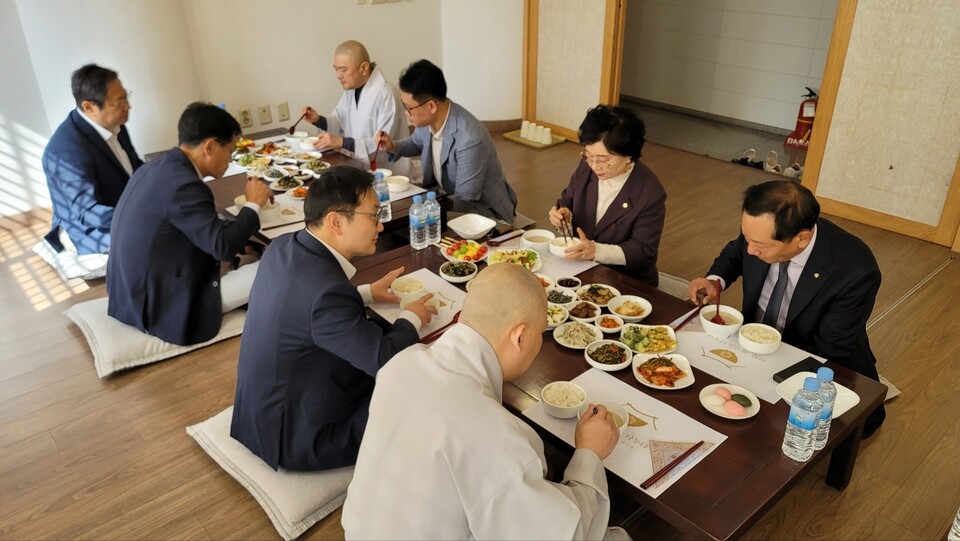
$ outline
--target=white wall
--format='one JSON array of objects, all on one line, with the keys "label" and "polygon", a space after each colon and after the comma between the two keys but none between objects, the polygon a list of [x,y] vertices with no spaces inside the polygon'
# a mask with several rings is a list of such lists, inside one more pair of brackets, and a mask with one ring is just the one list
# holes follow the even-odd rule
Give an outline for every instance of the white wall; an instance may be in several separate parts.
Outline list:
[{"label": "white wall", "polygon": [[442,67],[448,87],[448,96],[465,107],[481,120],[514,120],[522,117],[523,53],[523,0],[444,0],[440,7],[440,23],[442,31]]},{"label": "white wall", "polygon": [[0,0],[0,216],[16,214],[35,208],[50,205],[40,158],[50,132],[46,114],[17,10],[16,2],[12,0]]},{"label": "white wall", "polygon": [[120,0],[18,0],[17,5],[23,30],[47,115],[51,133],[75,106],[70,89],[70,74],[79,67],[91,62],[116,70],[124,86],[130,91],[132,108],[128,125],[134,145],[140,154],[171,147],[176,144],[176,122],[187,103],[201,98],[182,3],[165,0],[139,0],[135,2]]},{"label": "white wall", "polygon": [[628,0],[621,94],[785,129],[793,129],[805,85],[819,90],[838,0],[644,0]]},{"label": "white wall", "polygon": [[[255,126],[246,132],[288,125],[277,121],[276,102],[287,101],[293,116],[305,105],[311,105],[322,113],[331,110],[343,92],[335,76],[332,66],[334,49],[343,41],[355,39],[364,43],[374,61],[379,64],[387,80],[395,85],[401,70],[414,60],[426,58],[441,66],[440,0],[416,0],[358,5],[355,0],[292,0],[269,3],[269,16],[263,16],[264,4],[263,0],[184,0],[202,93],[205,98],[216,103],[226,103],[229,111],[237,117],[240,108],[250,108],[254,114]],[[262,126],[257,119],[256,107],[270,104],[273,122]]]}]

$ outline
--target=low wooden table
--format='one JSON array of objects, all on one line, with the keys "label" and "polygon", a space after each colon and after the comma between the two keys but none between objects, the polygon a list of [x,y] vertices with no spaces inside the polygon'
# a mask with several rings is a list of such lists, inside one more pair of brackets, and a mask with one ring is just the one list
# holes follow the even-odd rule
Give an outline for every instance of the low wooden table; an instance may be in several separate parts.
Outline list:
[{"label": "low wooden table", "polygon": [[[726,435],[728,439],[657,498],[652,498],[635,486],[608,472],[609,485],[618,493],[626,495],[687,534],[698,538],[727,539],[739,537],[784,495],[808,471],[829,456],[827,483],[841,491],[848,485],[853,471],[866,416],[884,401],[885,386],[833,363],[826,364],[835,370],[835,380],[858,394],[861,400],[855,407],[833,422],[826,447],[806,463],[798,463],[784,456],[781,449],[789,407],[783,400],[773,404],[764,402],[757,417],[742,421],[727,420],[710,414],[701,406],[698,396],[702,387],[722,381],[698,369],[694,385],[682,391],[659,391],[639,385],[628,368],[611,375],[669,405],[701,423]],[[580,351],[562,347],[550,337],[545,337],[543,347],[531,368],[523,377],[504,385],[503,402],[508,409],[518,414],[538,401],[542,387],[551,381],[572,379],[589,369]],[[577,275],[585,283],[604,283],[616,286],[623,294],[637,294],[650,301],[655,309],[643,323],[668,324],[690,310],[691,306],[681,300],[601,265]],[[433,246],[417,252],[406,246],[360,261],[354,283],[361,284],[375,280],[402,264],[408,273],[423,267],[436,272],[446,260]],[[569,445],[534,424],[540,434],[562,449],[573,450]]]}]

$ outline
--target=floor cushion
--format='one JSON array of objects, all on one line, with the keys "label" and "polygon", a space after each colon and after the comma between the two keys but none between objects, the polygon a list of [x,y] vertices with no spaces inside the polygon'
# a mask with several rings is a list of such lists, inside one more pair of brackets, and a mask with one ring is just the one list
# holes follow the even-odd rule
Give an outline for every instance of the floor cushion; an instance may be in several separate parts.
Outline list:
[{"label": "floor cushion", "polygon": [[108,315],[107,311],[108,299],[103,297],[74,305],[63,313],[80,328],[93,354],[96,370],[99,377],[103,378],[118,371],[167,359],[241,334],[243,329],[246,313],[244,309],[237,309],[223,315],[220,332],[212,339],[203,343],[185,346],[168,343],[125,324]]},{"label": "floor cushion", "polygon": [[312,526],[342,505],[353,474],[353,467],[317,472],[295,472],[282,469],[276,471],[251,452],[242,444],[230,436],[230,428],[233,410],[232,406],[222,412],[198,424],[187,427],[186,431],[214,461],[247,490],[262,507],[279,534],[285,540],[296,539]]}]

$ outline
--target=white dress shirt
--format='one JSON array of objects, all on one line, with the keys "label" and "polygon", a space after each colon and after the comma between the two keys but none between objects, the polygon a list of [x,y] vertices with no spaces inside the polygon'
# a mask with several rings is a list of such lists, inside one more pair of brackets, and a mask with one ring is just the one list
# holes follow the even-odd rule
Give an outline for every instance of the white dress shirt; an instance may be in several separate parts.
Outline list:
[{"label": "white dress shirt", "polygon": [[431,142],[431,152],[434,176],[438,185],[438,196],[445,193],[442,184],[441,157],[443,138],[443,133],[446,123],[449,118],[450,108],[448,108],[447,113],[443,123],[439,129],[435,132],[431,126],[430,131],[432,135]]},{"label": "white dress shirt", "polygon": [[[348,259],[343,256],[335,249],[308,229],[305,231],[326,247],[334,256],[340,265],[348,280],[352,278],[356,273],[356,269]],[[365,307],[375,302],[370,284],[365,284],[357,286],[357,290],[362,299]],[[402,310],[398,317],[408,320],[415,328],[419,334],[422,324],[419,316],[408,310]]]},{"label": "white dress shirt", "polygon": [[[634,168],[635,163],[631,163],[624,173],[608,179],[598,179],[598,198],[595,224],[598,224],[627,181]],[[604,264],[621,265],[626,265],[625,254],[620,246],[613,244],[596,243],[596,249],[594,261]]]},{"label": "white dress shirt", "polygon": [[97,133],[101,136],[108,146],[112,151],[128,175],[132,175],[133,169],[129,157],[118,141],[119,127],[114,131],[103,127],[88,117],[79,107],[77,111],[86,122],[95,129]]}]

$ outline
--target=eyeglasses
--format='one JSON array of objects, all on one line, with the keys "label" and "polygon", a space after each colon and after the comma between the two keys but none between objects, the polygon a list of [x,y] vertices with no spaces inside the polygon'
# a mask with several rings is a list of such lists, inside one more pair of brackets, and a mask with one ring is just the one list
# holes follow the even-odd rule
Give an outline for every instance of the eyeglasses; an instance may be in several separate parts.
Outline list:
[{"label": "eyeglasses", "polygon": [[105,102],[105,106],[106,105],[113,107],[119,108],[125,105],[129,105],[129,99],[132,95],[132,91],[126,91],[125,95],[116,99],[112,102]]},{"label": "eyeglasses", "polygon": [[344,214],[355,214],[364,215],[372,217],[375,222],[380,221],[384,213],[384,207],[378,207],[377,212],[373,213],[364,212],[356,211],[338,210],[337,212]]},{"label": "eyeglasses", "polygon": [[435,100],[429,99],[413,107],[407,107],[405,103],[403,105],[407,113],[412,113],[412,111],[427,104],[428,103]]},{"label": "eyeglasses", "polygon": [[584,151],[579,154],[585,163],[594,167],[607,168],[612,165],[611,157],[597,158],[594,157],[585,151]]}]

